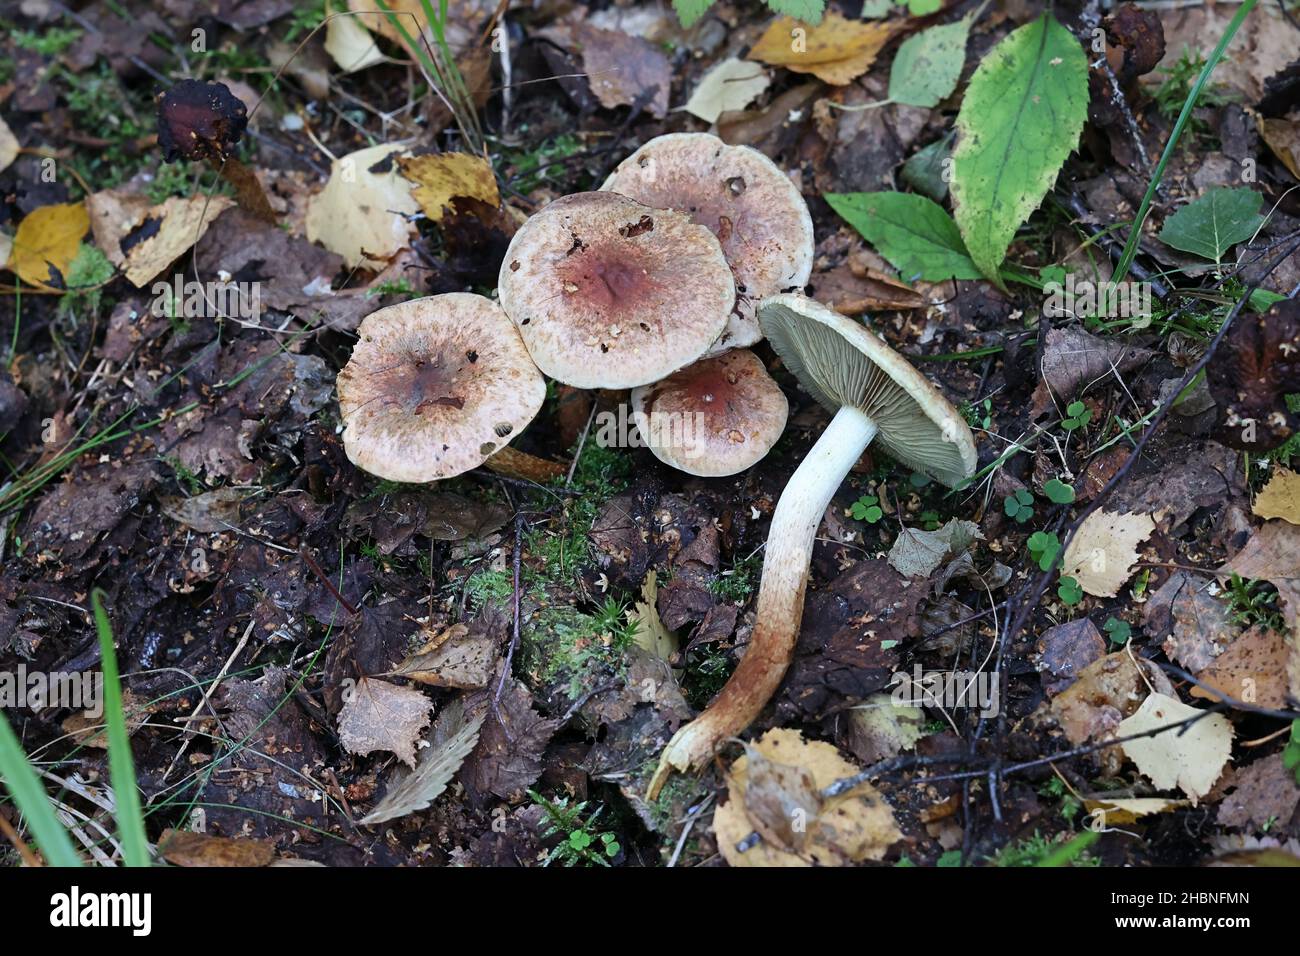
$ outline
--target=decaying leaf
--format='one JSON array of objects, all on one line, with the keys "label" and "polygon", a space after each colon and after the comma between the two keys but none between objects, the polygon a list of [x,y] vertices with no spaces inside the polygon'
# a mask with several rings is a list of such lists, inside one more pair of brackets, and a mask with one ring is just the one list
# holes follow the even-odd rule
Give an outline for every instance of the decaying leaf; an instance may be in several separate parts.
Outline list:
[{"label": "decaying leaf", "polygon": [[248,490],[227,486],[198,494],[189,498],[171,497],[160,498],[159,505],[164,514],[187,527],[204,534],[229,531],[239,527],[239,517],[240,503],[252,493]]},{"label": "decaying leaf", "polygon": [[1191,696],[1213,700],[1221,699],[1215,689],[1236,700],[1271,709],[1287,708],[1287,669],[1291,652],[1284,634],[1261,627],[1253,627],[1227,645],[1226,649],[1205,668],[1195,672],[1195,677],[1211,689],[1193,685],[1190,689]]},{"label": "decaying leaf", "polygon": [[1300,180],[1300,122],[1285,119],[1259,118],[1257,122],[1261,137],[1295,179]]},{"label": "decaying leaf", "polygon": [[633,639],[637,645],[662,659],[667,660],[678,651],[679,640],[676,634],[664,625],[657,608],[658,588],[656,571],[652,569],[647,574],[642,584],[641,599],[627,612],[629,621],[635,622],[638,626]]},{"label": "decaying leaf", "polygon": [[751,49],[749,59],[786,68],[794,72],[811,74],[830,84],[844,87],[869,69],[879,52],[897,29],[894,24],[866,21],[850,21],[834,11],[828,11],[820,25],[812,27],[789,17],[781,17],[773,23]]},{"label": "decaying leaf", "polygon": [[59,288],[63,286],[68,269],[78,252],[82,238],[90,227],[89,217],[83,202],[42,206],[33,210],[20,222],[14,235],[7,266],[25,282],[43,288]]},{"label": "decaying leaf", "polygon": [[1089,515],[1077,531],[1063,557],[1062,575],[1074,577],[1085,592],[1097,596],[1115,596],[1131,574],[1132,566],[1138,560],[1137,545],[1148,537],[1155,528],[1151,515],[1137,513],[1115,514],[1099,510]]},{"label": "decaying leaf", "polygon": [[686,111],[708,123],[714,123],[722,113],[743,110],[768,88],[771,81],[766,71],[758,64],[731,57],[720,62],[702,77],[684,107]]},{"label": "decaying leaf", "polygon": [[355,72],[389,60],[378,48],[373,36],[359,17],[342,15],[331,17],[326,25],[325,49],[344,73]]},{"label": "decaying leaf", "polygon": [[868,765],[911,749],[924,734],[925,715],[922,707],[896,703],[890,694],[882,693],[872,696],[862,703],[850,709],[846,745],[859,760]]},{"label": "decaying leaf", "polygon": [[[1231,755],[1233,732],[1231,724],[1222,714],[1214,713],[1174,729],[1128,741],[1121,745],[1124,752],[1158,789],[1166,790],[1177,787],[1183,790],[1195,805],[1214,785]],[[1118,726],[1118,736],[1145,733],[1205,713],[1165,694],[1152,693],[1137,711]]]},{"label": "decaying leaf", "polygon": [[610,109],[633,105],[662,119],[667,113],[672,75],[672,66],[662,50],[644,38],[618,30],[603,29],[587,22],[564,24],[543,30],[540,35],[578,53],[592,93],[601,106]]},{"label": "decaying leaf", "polygon": [[421,732],[429,722],[433,708],[432,702],[420,691],[371,678],[361,678],[348,696],[338,718],[339,739],[350,753],[362,756],[378,750],[392,752],[410,766],[415,766],[415,748]]},{"label": "decaying leaf", "polygon": [[[895,822],[892,809],[874,787],[866,783],[838,797],[816,801],[816,815],[808,815],[805,772],[819,791],[842,778],[858,773],[858,768],[842,758],[832,744],[806,741],[796,730],[772,729],[748,748],[772,763],[803,772],[796,775],[784,770],[780,778],[800,781],[801,797],[776,797],[768,791],[774,785],[770,775],[755,780],[763,789],[754,793],[761,813],[771,813],[774,803],[791,807],[790,830],[802,825],[806,830],[801,853],[791,852],[762,840],[742,853],[737,847],[756,829],[748,802],[751,784],[748,755],[740,757],[728,770],[728,801],[714,815],[714,828],[720,851],[731,866],[768,866],[799,867],[816,865],[837,866],[869,859],[880,859],[901,834]],[[795,820],[793,810],[802,810],[807,819]]]},{"label": "decaying leaf", "polygon": [[437,633],[425,632],[426,640],[417,650],[410,654],[391,672],[393,676],[402,676],[426,685],[467,689],[477,689],[486,686],[494,673],[496,665],[496,643],[488,633],[472,633],[466,625],[458,623]]},{"label": "decaying leaf", "polygon": [[1255,514],[1263,519],[1279,518],[1296,525],[1300,525],[1300,475],[1285,468],[1278,466],[1269,481],[1257,496],[1252,508]]},{"label": "decaying leaf", "polygon": [[897,537],[888,555],[888,564],[907,577],[928,577],[944,560],[966,551],[974,541],[984,539],[979,527],[974,522],[953,518],[935,532],[914,528],[904,528]]},{"label": "decaying leaf", "polygon": [[1281,753],[1274,753],[1238,770],[1227,783],[1228,792],[1219,804],[1217,822],[1223,826],[1261,829],[1280,824],[1283,831],[1291,820],[1300,802],[1300,787],[1293,772],[1285,766]]},{"label": "decaying leaf", "polygon": [[158,841],[158,852],[169,864],[185,867],[267,867],[275,858],[275,851],[271,843],[259,840],[224,837],[182,830],[166,829]]},{"label": "decaying leaf", "polygon": [[[63,721],[62,728],[78,746],[106,750],[108,746],[105,715],[101,711],[85,711],[71,715]],[[149,717],[157,708],[146,699],[140,698],[125,688],[122,692],[122,703],[128,734],[133,735],[146,723]]]},{"label": "decaying leaf", "polygon": [[86,203],[96,242],[110,260],[124,270],[129,281],[139,289],[150,283],[174,261],[193,247],[222,212],[234,205],[234,200],[224,196],[170,197],[161,204],[151,207],[144,197],[123,188],[102,191],[89,196]]},{"label": "decaying leaf", "polygon": [[9,126],[0,117],[0,172],[4,171],[12,163],[19,153],[20,145]]},{"label": "decaying leaf", "polygon": [[1135,712],[1142,694],[1147,692],[1149,681],[1159,692],[1172,691],[1172,686],[1159,670],[1144,662],[1144,673],[1127,652],[1118,651],[1093,662],[1081,671],[1077,680],[1042,707],[1053,716],[1068,740],[1076,746],[1113,735],[1121,721]]},{"label": "decaying leaf", "polygon": [[409,185],[397,172],[395,154],[403,149],[400,145],[385,144],[353,152],[334,161],[328,183],[309,203],[305,219],[306,236],[343,257],[349,266],[378,270],[410,242],[415,226],[406,218],[420,210]]},{"label": "decaying leaf", "polygon": [[480,157],[464,153],[444,153],[397,158],[402,176],[413,184],[413,195],[426,215],[435,222],[441,222],[446,211],[455,208],[455,199],[476,199],[493,208],[499,206],[500,200],[496,179],[489,163]]},{"label": "decaying leaf", "polygon": [[1084,799],[1084,805],[1093,819],[1099,826],[1112,827],[1128,825],[1145,816],[1177,809],[1188,805],[1188,801],[1158,797],[1148,798]]},{"label": "decaying leaf", "polygon": [[375,825],[427,808],[446,788],[477,743],[486,712],[467,714],[462,698],[457,698],[443,710],[433,728],[429,748],[422,754],[419,766],[389,790],[382,801],[360,822],[364,825]]}]

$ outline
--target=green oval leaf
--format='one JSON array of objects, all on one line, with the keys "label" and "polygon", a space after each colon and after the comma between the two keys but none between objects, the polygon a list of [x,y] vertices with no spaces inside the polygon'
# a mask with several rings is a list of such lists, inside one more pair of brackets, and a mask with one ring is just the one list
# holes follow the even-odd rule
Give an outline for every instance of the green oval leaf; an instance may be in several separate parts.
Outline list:
[{"label": "green oval leaf", "polygon": [[1219,187],[1210,190],[1203,196],[1179,210],[1167,219],[1159,235],[1160,240],[1173,248],[1218,262],[1231,246],[1250,239],[1264,220],[1260,212],[1263,196],[1248,187],[1231,188]]},{"label": "green oval leaf", "polygon": [[983,60],[971,80],[957,118],[958,142],[953,155],[952,188],[956,221],[970,256],[986,277],[1002,288],[998,271],[1016,231],[1041,202],[1070,152],[1074,149],[1086,118],[1089,94],[1087,58],[1075,37],[1052,16],[1046,14],[1008,34]]},{"label": "green oval leaf", "polygon": [[950,95],[956,87],[965,59],[965,50],[971,23],[970,17],[952,23],[933,27],[908,38],[899,48],[891,69],[888,96],[895,103],[931,108]]},{"label": "green oval leaf", "polygon": [[981,278],[981,273],[967,253],[956,225],[943,208],[923,196],[894,192],[825,194],[828,204],[874,246],[900,273],[904,280],[940,281],[951,278],[966,279]]}]

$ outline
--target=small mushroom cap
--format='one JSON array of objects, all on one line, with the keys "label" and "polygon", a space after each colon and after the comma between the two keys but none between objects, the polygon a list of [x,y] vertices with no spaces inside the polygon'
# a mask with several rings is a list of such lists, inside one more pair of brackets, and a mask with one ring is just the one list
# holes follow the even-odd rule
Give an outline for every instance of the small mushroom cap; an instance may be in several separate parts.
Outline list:
[{"label": "small mushroom cap", "polygon": [[589,192],[562,197],[535,214],[519,229],[506,252],[498,283],[502,306],[518,327],[531,356],[544,373],[564,383],[581,388],[628,388],[656,381],[696,360],[722,332],[735,300],[734,280],[716,237],[680,212],[651,208],[615,193]]},{"label": "small mushroom cap", "polygon": [[763,458],[783,433],[789,411],[785,396],[767,372],[762,362],[750,351],[737,348],[716,357],[701,360],[659,382],[632,390],[631,397],[634,418],[641,434],[655,456],[680,471],[703,477],[720,477],[738,473]]},{"label": "small mushroom cap", "polygon": [[893,457],[951,487],[974,474],[977,458],[974,438],[964,419],[924,376],[865,327],[802,295],[776,295],[762,301],[757,308],[758,322],[786,366],[821,404],[834,412],[844,405],[854,406],[877,424],[879,430],[873,442],[881,443]]},{"label": "small mushroom cap", "polygon": [[426,482],[448,478],[475,468],[526,427],[540,409],[545,397],[545,383],[512,323],[497,303],[476,294],[454,293],[418,299],[383,308],[365,317],[358,329],[359,340],[337,380],[345,453],[356,466],[382,478],[403,482]]},{"label": "small mushroom cap", "polygon": [[813,222],[801,193],[786,174],[762,153],[747,146],[731,146],[708,133],[674,133],[653,138],[620,164],[601,187],[650,205],[687,212],[694,222],[708,227],[718,238],[735,275],[739,304],[720,340],[709,354],[756,343],[762,335],[754,316],[755,303],[766,296],[800,289],[809,282],[814,256]]},{"label": "small mushroom cap", "polygon": [[221,161],[240,140],[247,126],[247,107],[224,83],[187,79],[180,81],[157,97],[158,139],[166,162],[172,162],[180,158],[195,160],[209,158]]}]

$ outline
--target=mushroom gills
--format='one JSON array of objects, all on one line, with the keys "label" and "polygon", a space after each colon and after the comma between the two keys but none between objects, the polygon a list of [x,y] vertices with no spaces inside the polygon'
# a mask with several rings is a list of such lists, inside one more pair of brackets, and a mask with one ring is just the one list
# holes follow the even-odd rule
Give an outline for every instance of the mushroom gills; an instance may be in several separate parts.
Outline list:
[{"label": "mushroom gills", "polygon": [[740,733],[757,717],[782,680],[799,633],[811,556],[817,529],[837,489],[877,433],[877,423],[857,408],[844,404],[804,458],[786,486],[773,513],[762,572],[754,630],[749,648],[718,697],[695,720],[678,730],[665,749],[649,788],[648,798],[654,800],[672,770],[684,771],[703,765],[721,742]]}]

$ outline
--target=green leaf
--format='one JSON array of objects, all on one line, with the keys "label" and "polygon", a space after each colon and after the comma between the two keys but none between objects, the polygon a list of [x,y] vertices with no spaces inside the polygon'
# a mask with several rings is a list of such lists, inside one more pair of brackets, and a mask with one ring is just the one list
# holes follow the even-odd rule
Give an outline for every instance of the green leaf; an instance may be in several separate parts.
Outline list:
[{"label": "green leaf", "polygon": [[933,27],[910,37],[899,47],[891,69],[888,96],[893,102],[920,107],[931,108],[950,95],[956,87],[965,59],[965,49],[971,24],[971,18],[964,18],[953,23]]},{"label": "green leaf", "polygon": [[946,168],[951,157],[953,134],[950,134],[921,149],[904,163],[901,174],[904,182],[918,192],[937,202],[942,202],[948,194],[948,186]]},{"label": "green leaf", "polygon": [[1131,625],[1126,621],[1110,616],[1103,626],[1110,640],[1113,644],[1121,646],[1127,643],[1131,636]]},{"label": "green leaf", "polygon": [[825,194],[826,201],[888,260],[908,282],[917,278],[928,281],[981,278],[981,273],[967,252],[955,223],[939,205],[922,196],[895,192]]},{"label": "green leaf", "polygon": [[140,797],[123,707],[122,694],[112,628],[103,604],[104,591],[96,587],[91,593],[92,608],[100,649],[104,688],[104,708],[110,777],[116,801],[115,816],[125,864],[130,867],[149,867],[152,862],[146,835]]},{"label": "green leaf", "polygon": [[790,16],[813,25],[819,24],[823,17],[825,6],[825,0],[766,0],[767,4],[773,11]]},{"label": "green leaf", "polygon": [[887,17],[894,5],[892,0],[865,0],[862,7],[861,17],[865,19],[882,19]]},{"label": "green leaf", "polygon": [[1209,190],[1205,195],[1184,207],[1167,219],[1159,235],[1160,240],[1173,248],[1218,262],[1231,246],[1250,239],[1264,220],[1260,212],[1263,196],[1248,187],[1229,188],[1220,187]]},{"label": "green leaf", "polygon": [[937,11],[942,7],[942,0],[908,0],[907,4],[910,15],[919,17],[928,15]]},{"label": "green leaf", "polygon": [[1067,607],[1076,605],[1082,600],[1083,590],[1075,578],[1068,576],[1061,576],[1058,588],[1058,596]]},{"label": "green leaf", "polygon": [[713,4],[716,0],[673,0],[673,7],[677,14],[683,27],[689,27],[696,23]]},{"label": "green leaf", "polygon": [[1073,502],[1075,498],[1074,488],[1058,479],[1054,478],[1049,480],[1044,484],[1043,491],[1052,502],[1059,504],[1067,504]]},{"label": "green leaf", "polygon": [[12,797],[26,822],[28,830],[49,865],[60,867],[80,867],[82,863],[67,831],[60,822],[39,778],[29,762],[17,738],[4,715],[0,711],[0,782]]},{"label": "green leaf", "polygon": [[953,157],[951,186],[957,223],[969,254],[986,277],[1003,288],[998,269],[1017,230],[1041,202],[1078,139],[1086,118],[1089,94],[1087,58],[1075,37],[1052,16],[1046,14],[1012,32],[985,57],[971,79],[957,118],[958,142]]}]

